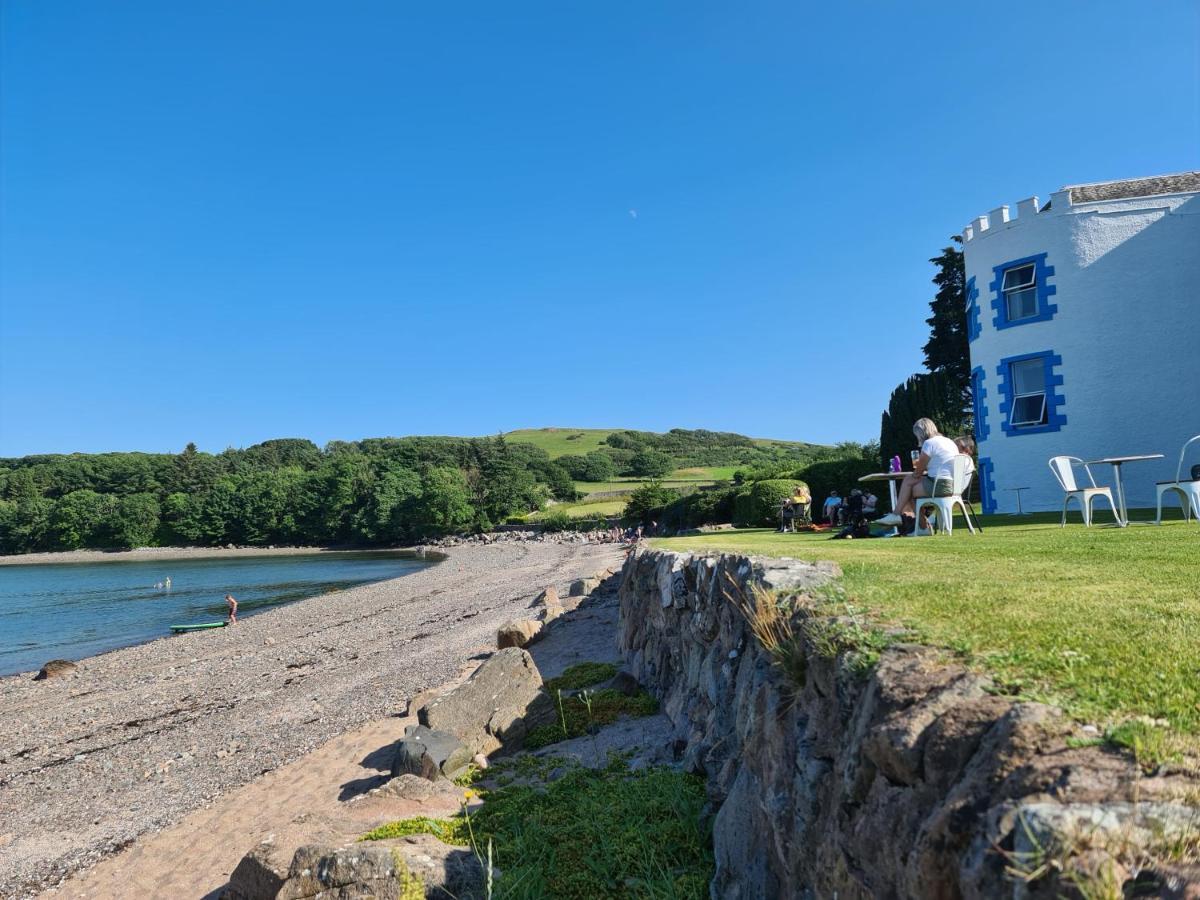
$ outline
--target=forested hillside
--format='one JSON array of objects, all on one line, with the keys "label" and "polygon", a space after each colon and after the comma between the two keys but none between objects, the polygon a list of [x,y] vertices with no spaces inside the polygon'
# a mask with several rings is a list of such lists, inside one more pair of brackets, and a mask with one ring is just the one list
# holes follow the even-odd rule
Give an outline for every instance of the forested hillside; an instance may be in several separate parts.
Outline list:
[{"label": "forested hillside", "polygon": [[684,465],[763,465],[783,458],[802,462],[816,449],[812,445],[763,442],[730,433],[675,430],[663,435],[629,431],[610,432],[588,453],[553,457],[543,448],[521,439],[408,437],[330,443],[323,449],[304,439],[281,439],[216,454],[201,452],[191,445],[179,454],[119,453],[32,456],[0,460],[0,553],[88,548],[121,548],[165,544],[209,545],[330,544],[381,545],[401,543],[448,532],[482,529],[543,507],[550,500],[568,501],[576,497],[575,481],[597,481],[617,475],[656,478]]}]

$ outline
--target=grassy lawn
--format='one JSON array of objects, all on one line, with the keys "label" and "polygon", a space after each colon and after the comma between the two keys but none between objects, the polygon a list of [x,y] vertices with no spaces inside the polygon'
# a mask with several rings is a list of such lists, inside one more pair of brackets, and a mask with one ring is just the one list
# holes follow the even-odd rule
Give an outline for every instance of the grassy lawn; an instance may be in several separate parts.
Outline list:
[{"label": "grassy lawn", "polygon": [[1164,720],[1190,755],[1200,750],[1200,527],[1175,520],[1160,527],[1086,528],[1077,523],[1060,530],[1053,514],[984,518],[985,533],[920,538],[831,541],[828,534],[782,535],[769,530],[746,530],[694,537],[655,540],[655,545],[678,551],[717,550],[837,562],[842,568],[849,602],[882,620],[911,627],[923,640],[958,651],[1020,696],[1056,703],[1081,722],[1109,728],[1140,716]]}]

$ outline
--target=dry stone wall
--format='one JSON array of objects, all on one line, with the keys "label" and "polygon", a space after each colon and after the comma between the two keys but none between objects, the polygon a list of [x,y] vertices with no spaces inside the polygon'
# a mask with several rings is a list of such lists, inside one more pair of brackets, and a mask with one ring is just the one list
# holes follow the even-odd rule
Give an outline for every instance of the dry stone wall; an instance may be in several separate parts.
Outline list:
[{"label": "dry stone wall", "polygon": [[[628,557],[621,585],[619,640],[633,674],[658,697],[673,726],[675,747],[689,770],[706,775],[715,814],[713,898],[1030,898],[1074,896],[1104,880],[1150,890],[1150,896],[1200,897],[1200,870],[1164,858],[1165,837],[1200,833],[1196,783],[1177,773],[1146,776],[1122,753],[1073,741],[1077,727],[1052,708],[999,696],[990,681],[933,648],[893,644],[872,667],[855,666],[853,656],[814,638],[829,621],[804,596],[837,578],[836,566],[731,556],[692,556],[643,549]],[[789,679],[759,644],[727,592],[750,591],[753,585],[799,595],[793,620],[804,649]],[[1041,865],[1046,875],[1030,880],[1014,876],[1014,870],[1032,873]]]}]

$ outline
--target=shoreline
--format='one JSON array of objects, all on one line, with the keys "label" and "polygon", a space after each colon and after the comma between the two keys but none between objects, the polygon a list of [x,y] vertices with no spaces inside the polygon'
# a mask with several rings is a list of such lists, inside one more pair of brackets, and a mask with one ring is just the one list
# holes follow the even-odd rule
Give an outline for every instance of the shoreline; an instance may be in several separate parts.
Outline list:
[{"label": "shoreline", "polygon": [[26,554],[0,555],[0,566],[118,562],[162,561],[191,559],[332,554],[345,553],[380,552],[410,553],[418,556],[424,552],[418,547],[366,547],[358,548],[313,546],[301,547],[272,546],[268,547],[146,547],[127,550],[94,550],[51,551]]},{"label": "shoreline", "polygon": [[159,832],[268,772],[273,772],[337,736],[376,720],[395,719],[421,691],[452,681],[477,653],[494,648],[497,627],[525,615],[534,596],[551,583],[564,593],[569,582],[621,564],[624,552],[617,545],[513,542],[456,546],[442,563],[397,578],[312,597],[249,617],[234,627],[155,640],[82,659],[72,676],[36,682],[20,675],[0,678],[0,707],[6,710],[6,729],[0,733],[0,785],[6,797],[0,808],[0,896],[28,897],[62,882],[150,833]]}]

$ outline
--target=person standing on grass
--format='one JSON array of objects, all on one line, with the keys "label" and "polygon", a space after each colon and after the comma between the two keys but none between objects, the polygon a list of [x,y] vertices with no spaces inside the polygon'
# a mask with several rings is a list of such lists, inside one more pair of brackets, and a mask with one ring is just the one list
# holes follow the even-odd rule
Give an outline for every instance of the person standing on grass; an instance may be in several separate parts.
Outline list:
[{"label": "person standing on grass", "polygon": [[232,595],[227,593],[225,596],[225,600],[229,610],[229,617],[228,621],[230,625],[236,624],[236,619],[238,603]]},{"label": "person standing on grass", "polygon": [[913,433],[920,446],[920,454],[914,464],[914,471],[906,476],[901,483],[895,512],[878,520],[881,525],[900,525],[899,534],[904,535],[912,534],[915,529],[914,501],[922,497],[939,496],[950,496],[953,491],[953,460],[961,453],[954,441],[940,434],[935,423],[930,418],[921,418],[913,425]]},{"label": "person standing on grass", "polygon": [[836,526],[837,522],[837,514],[841,504],[841,500],[837,491],[831,491],[824,504],[824,512],[826,520],[831,526]]}]

